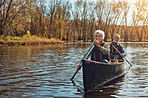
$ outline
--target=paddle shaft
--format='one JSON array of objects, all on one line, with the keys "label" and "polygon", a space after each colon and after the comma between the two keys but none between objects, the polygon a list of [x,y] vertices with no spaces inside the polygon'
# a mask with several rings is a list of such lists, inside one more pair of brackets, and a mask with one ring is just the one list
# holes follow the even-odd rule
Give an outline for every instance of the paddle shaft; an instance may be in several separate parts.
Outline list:
[{"label": "paddle shaft", "polygon": [[[82,60],[84,60],[84,59],[88,59],[89,56],[91,52],[95,45],[94,42],[90,47],[86,54],[85,54],[80,62],[79,66],[80,64],[80,69],[82,67]],[[79,70],[77,69],[73,76],[72,75],[71,82]]]},{"label": "paddle shaft", "polygon": [[[111,46],[121,55],[122,55],[117,48],[113,45]],[[128,62],[131,67],[132,65],[125,57],[121,57]]]}]

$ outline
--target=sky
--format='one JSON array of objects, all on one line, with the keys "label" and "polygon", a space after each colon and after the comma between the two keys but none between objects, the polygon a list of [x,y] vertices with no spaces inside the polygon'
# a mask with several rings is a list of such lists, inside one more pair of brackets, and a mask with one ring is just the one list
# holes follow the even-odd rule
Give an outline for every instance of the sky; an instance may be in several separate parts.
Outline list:
[{"label": "sky", "polygon": [[[128,26],[131,25],[132,13],[132,9],[133,9],[135,8],[131,5],[130,9],[127,16],[128,24]],[[130,4],[134,4],[137,0],[123,0],[129,2]],[[78,0],[62,0],[65,1],[70,1],[72,3],[76,2]],[[116,2],[120,0],[107,0],[110,2],[115,1]],[[91,1],[96,2],[98,0],[86,0],[87,1]],[[50,0],[46,0],[48,4],[49,1]],[[148,0],[145,0],[143,1],[147,1],[148,3]],[[86,1],[84,0],[82,0],[84,1]],[[141,1],[143,0],[141,0],[139,0]]]},{"label": "sky", "polygon": [[[129,2],[132,3],[133,3],[137,1],[138,0],[124,0]],[[92,1],[96,2],[98,0],[86,0],[88,1]],[[78,0],[70,0],[72,3]],[[111,2],[114,0],[107,0]],[[120,0],[116,0],[114,1],[118,1]]]},{"label": "sky", "polygon": [[[129,9],[129,12],[127,16],[128,26],[132,25],[131,24],[131,22],[132,16],[131,18],[132,14],[132,11],[131,13]],[[131,4],[133,4],[138,0],[125,0],[123,1],[127,1]],[[72,4],[73,3],[78,0],[70,0]],[[99,0],[86,0],[89,1],[94,1],[95,2]],[[112,2],[113,0],[109,0],[107,1]],[[118,0],[114,0],[115,2],[120,1]],[[133,9],[133,6],[131,6],[131,9]]]}]

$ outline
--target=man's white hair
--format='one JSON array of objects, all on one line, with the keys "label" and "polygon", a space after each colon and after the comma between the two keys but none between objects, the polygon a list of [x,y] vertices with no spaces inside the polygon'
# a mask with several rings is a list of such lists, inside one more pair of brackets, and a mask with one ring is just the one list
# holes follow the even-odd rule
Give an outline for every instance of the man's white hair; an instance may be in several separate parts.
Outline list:
[{"label": "man's white hair", "polygon": [[95,37],[97,34],[101,34],[101,35],[104,40],[105,35],[104,31],[100,30],[96,30],[95,33]]}]

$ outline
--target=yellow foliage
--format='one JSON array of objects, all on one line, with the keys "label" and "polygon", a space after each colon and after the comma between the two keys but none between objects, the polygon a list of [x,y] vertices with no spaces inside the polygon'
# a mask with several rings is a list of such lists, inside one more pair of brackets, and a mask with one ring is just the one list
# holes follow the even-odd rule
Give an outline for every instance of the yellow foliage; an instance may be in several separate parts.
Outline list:
[{"label": "yellow foliage", "polygon": [[111,39],[107,39],[107,42],[111,42],[113,40]]},{"label": "yellow foliage", "polygon": [[11,44],[16,45],[14,44],[21,45],[39,45],[50,44],[59,43],[63,43],[61,40],[52,38],[50,39],[43,37],[39,37],[35,35],[32,36],[28,34],[31,34],[29,33],[26,34],[22,36],[24,37],[18,37],[8,36],[4,37],[3,35],[1,36],[0,37],[0,41],[1,43],[5,43],[9,45]]},{"label": "yellow foliage", "polygon": [[26,33],[27,37],[28,37],[32,36],[31,35],[29,30],[27,30],[27,35]]}]

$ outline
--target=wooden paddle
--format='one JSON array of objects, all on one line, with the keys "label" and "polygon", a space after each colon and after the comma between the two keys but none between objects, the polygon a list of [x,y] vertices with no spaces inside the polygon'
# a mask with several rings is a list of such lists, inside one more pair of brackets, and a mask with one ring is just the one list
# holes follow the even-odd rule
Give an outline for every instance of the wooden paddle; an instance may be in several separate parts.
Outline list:
[{"label": "wooden paddle", "polygon": [[80,64],[79,70],[78,68],[72,77],[71,80],[72,82],[74,78],[77,73],[82,66],[82,60],[85,60],[83,59],[88,59],[89,56],[95,45],[95,43],[92,43],[92,44],[86,54],[85,54],[80,62],[80,63],[79,66]]},{"label": "wooden paddle", "polygon": [[[117,48],[113,45],[111,46],[121,55],[122,55]],[[121,57],[128,62],[131,67],[132,65],[125,57]]]}]

